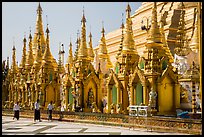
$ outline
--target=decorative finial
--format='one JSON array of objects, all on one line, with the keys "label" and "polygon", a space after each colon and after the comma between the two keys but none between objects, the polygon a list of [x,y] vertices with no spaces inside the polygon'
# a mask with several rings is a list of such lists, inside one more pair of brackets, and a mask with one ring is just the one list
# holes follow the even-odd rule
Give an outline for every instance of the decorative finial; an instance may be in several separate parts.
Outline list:
[{"label": "decorative finial", "polygon": [[104,37],[105,30],[104,27],[104,22],[102,20],[102,31],[101,31]]},{"label": "decorative finial", "polygon": [[77,33],[76,44],[78,44],[79,38],[79,30],[77,30]]},{"label": "decorative finial", "polygon": [[49,33],[48,22],[48,16],[46,15],[47,28],[46,31],[47,35]]},{"label": "decorative finial", "polygon": [[31,27],[29,27],[30,31],[29,38],[32,39],[31,32]]},{"label": "decorative finial", "polygon": [[26,32],[24,32],[24,38],[26,38]]},{"label": "decorative finial", "polygon": [[26,32],[24,32],[24,37],[23,42],[26,42]]},{"label": "decorative finial", "polygon": [[13,50],[15,50],[15,37],[13,37]]},{"label": "decorative finial", "polygon": [[92,37],[91,30],[91,24],[90,27],[90,32],[89,37],[91,38]]},{"label": "decorative finial", "polygon": [[46,15],[46,21],[48,27],[48,15]]},{"label": "decorative finial", "polygon": [[123,19],[124,13],[122,13],[122,20],[121,29],[125,28],[124,27],[124,20]]},{"label": "decorative finial", "polygon": [[83,14],[81,22],[83,23],[87,21],[86,20],[84,12],[84,5],[83,7]]},{"label": "decorative finial", "polygon": [[126,12],[131,12],[131,7],[130,9],[129,1],[126,9]]},{"label": "decorative finial", "polygon": [[40,3],[39,1],[37,12],[40,14],[41,14],[42,10]]},{"label": "decorative finial", "polygon": [[79,33],[80,33],[78,28],[77,33],[77,39],[79,37]]},{"label": "decorative finial", "polygon": [[62,50],[61,53],[64,54],[65,53],[64,49],[64,45],[65,44],[61,43]]},{"label": "decorative finial", "polygon": [[59,42],[59,54],[61,54],[61,42]]}]

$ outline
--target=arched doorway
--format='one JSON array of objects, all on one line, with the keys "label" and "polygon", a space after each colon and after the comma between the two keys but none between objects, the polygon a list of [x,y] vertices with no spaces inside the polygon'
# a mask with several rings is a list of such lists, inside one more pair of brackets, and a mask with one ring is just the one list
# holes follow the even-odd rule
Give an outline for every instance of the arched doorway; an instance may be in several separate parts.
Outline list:
[{"label": "arched doorway", "polygon": [[136,92],[135,90],[136,94],[135,95],[136,105],[141,105],[139,104],[143,103],[143,87],[141,83],[137,83],[136,88]]},{"label": "arched doorway", "polygon": [[47,86],[45,92],[46,90],[46,96],[45,107],[47,107],[47,106],[51,101],[55,102],[55,98],[54,89],[52,86],[53,85],[49,85]]},{"label": "arched doorway", "polygon": [[113,84],[112,91],[112,104],[117,104],[117,87],[114,85]]},{"label": "arched doorway", "polygon": [[72,105],[73,103],[73,97],[72,93],[73,89],[71,87],[67,87],[68,93],[69,93],[67,97],[68,101],[68,104]]}]

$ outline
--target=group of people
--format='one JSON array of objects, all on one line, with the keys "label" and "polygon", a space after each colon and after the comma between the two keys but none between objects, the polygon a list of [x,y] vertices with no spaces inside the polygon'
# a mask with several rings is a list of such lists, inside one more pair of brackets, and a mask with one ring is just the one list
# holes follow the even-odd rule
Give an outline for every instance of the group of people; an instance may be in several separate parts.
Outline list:
[{"label": "group of people", "polygon": [[[39,100],[38,98],[34,105],[34,110],[35,108],[34,113],[34,120],[36,123],[36,120],[39,120],[40,123],[42,121],[40,117],[40,105]],[[19,114],[20,108],[18,100],[14,105],[13,110],[14,111],[14,115],[13,120],[16,118],[18,121],[19,119]],[[48,115],[48,121],[51,120],[52,122],[52,112],[54,108],[52,100],[48,105],[47,107]]]}]

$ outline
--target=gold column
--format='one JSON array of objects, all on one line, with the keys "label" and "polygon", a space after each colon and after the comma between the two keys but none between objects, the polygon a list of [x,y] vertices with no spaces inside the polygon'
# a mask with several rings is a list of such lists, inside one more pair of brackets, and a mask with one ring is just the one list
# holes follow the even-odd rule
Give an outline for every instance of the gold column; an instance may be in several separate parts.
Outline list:
[{"label": "gold column", "polygon": [[144,105],[148,105],[147,96],[148,95],[146,89],[147,91],[146,84],[144,84],[143,87],[143,103]]},{"label": "gold column", "polygon": [[121,99],[120,98],[120,91],[118,85],[116,85],[117,91],[116,89],[117,97],[117,104],[119,104]]},{"label": "gold column", "polygon": [[25,92],[23,88],[22,87],[21,98],[22,96],[21,104],[24,104],[24,92]]},{"label": "gold column", "polygon": [[28,102],[28,91],[27,90],[23,91],[25,92],[25,101],[26,105],[25,103],[26,106]]},{"label": "gold column", "polygon": [[[65,92],[65,104],[67,110],[68,108],[68,97],[69,93],[68,95],[69,88],[66,87]],[[73,101],[72,104],[74,104]],[[73,97],[73,99],[74,99],[74,98]]]},{"label": "gold column", "polygon": [[21,93],[21,91],[19,87],[17,94],[18,92],[18,98],[17,99],[19,100],[16,100],[20,102],[21,100],[21,95],[20,97]]},{"label": "gold column", "polygon": [[[13,101],[12,100],[12,90],[9,90],[9,102]],[[10,103],[9,104],[9,108],[11,108]]]},{"label": "gold column", "polygon": [[30,89],[30,96],[31,94],[30,101],[30,109],[32,110],[34,106],[34,97],[33,84]]},{"label": "gold column", "polygon": [[38,88],[36,89],[34,90],[36,90],[36,94],[35,97],[34,102],[37,101],[39,94]]},{"label": "gold column", "polygon": [[133,85],[131,83],[130,88],[130,105],[133,105],[134,104],[133,100],[134,98],[133,94],[134,96],[133,91]]},{"label": "gold column", "polygon": [[16,85],[15,92],[15,102],[14,103],[18,101],[18,89]]},{"label": "gold column", "polygon": [[199,50],[200,64],[200,89],[201,103],[201,113],[202,111],[202,37],[201,39],[202,35],[202,31],[201,33],[202,27],[202,22],[201,7],[201,2],[198,2],[198,30],[199,34],[198,32],[199,36],[198,34],[199,42]]},{"label": "gold column", "polygon": [[107,113],[110,113],[110,108],[112,97],[111,88],[108,84],[107,88],[108,86],[107,90],[108,89],[107,93],[108,91],[108,96],[107,94],[108,98],[107,96],[108,100],[108,102],[107,100],[108,109]]},{"label": "gold column", "polygon": [[196,93],[195,86],[195,82],[193,79],[192,84],[192,113],[195,114],[196,112]]},{"label": "gold column", "polygon": [[137,97],[136,92],[136,87],[135,89],[136,85],[134,84],[132,88],[133,88],[132,92],[133,90],[132,95],[133,102],[132,100],[134,106],[135,104],[136,106],[136,95]]},{"label": "gold column", "polygon": [[179,108],[180,108],[180,93],[181,89],[180,86],[181,86],[178,82],[175,86],[176,88],[175,92],[176,90],[176,109]]}]

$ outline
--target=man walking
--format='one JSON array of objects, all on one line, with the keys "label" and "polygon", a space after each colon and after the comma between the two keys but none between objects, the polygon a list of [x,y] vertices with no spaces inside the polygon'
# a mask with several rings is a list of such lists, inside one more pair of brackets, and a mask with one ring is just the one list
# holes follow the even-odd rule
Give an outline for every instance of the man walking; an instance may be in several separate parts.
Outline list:
[{"label": "man walking", "polygon": [[52,100],[48,105],[47,109],[48,107],[48,121],[51,120],[52,122],[52,111],[54,107],[53,108],[52,102]]},{"label": "man walking", "polygon": [[16,117],[17,120],[19,120],[19,114],[20,108],[18,100],[16,104],[15,102],[13,109],[14,113],[13,121]]},{"label": "man walking", "polygon": [[39,120],[39,122],[41,122],[40,115],[40,106],[39,99],[37,99],[37,103],[36,101],[34,106],[35,108],[34,117],[34,121]]}]

